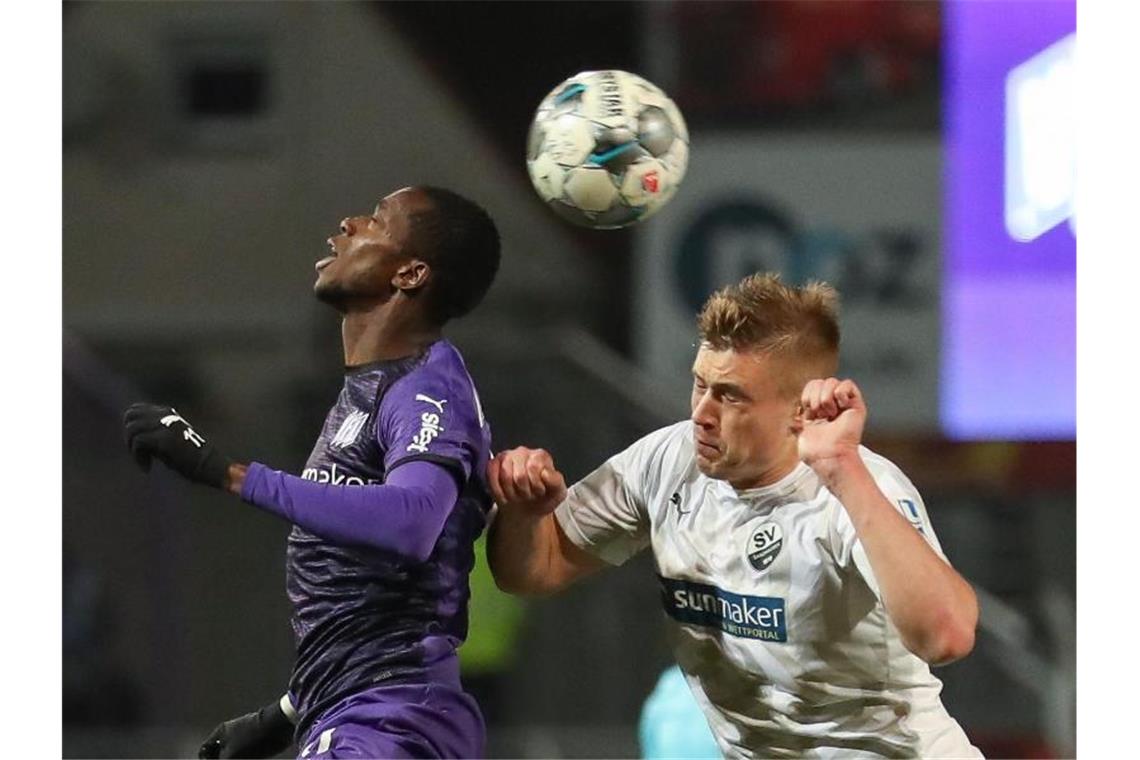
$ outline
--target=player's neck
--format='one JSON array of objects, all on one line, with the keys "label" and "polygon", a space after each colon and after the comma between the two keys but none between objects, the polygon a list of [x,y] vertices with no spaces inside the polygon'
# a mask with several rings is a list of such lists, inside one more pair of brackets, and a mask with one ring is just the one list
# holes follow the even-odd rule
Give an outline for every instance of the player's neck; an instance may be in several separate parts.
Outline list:
[{"label": "player's neck", "polygon": [[352,311],[345,314],[342,324],[342,334],[345,362],[345,366],[356,366],[373,362],[400,358],[417,353],[441,337],[441,329],[437,326],[425,324],[418,316],[404,312],[377,310],[373,311]]},{"label": "player's neck", "polygon": [[742,491],[765,487],[773,485],[784,479],[798,467],[799,459],[795,452],[791,452],[761,471],[746,478],[732,480],[728,482],[738,491]]}]

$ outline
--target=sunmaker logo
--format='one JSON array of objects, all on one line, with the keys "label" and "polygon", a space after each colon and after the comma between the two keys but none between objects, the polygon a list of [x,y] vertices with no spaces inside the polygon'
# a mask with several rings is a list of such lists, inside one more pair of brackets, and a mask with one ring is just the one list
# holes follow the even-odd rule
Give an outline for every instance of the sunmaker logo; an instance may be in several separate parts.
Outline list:
[{"label": "sunmaker logo", "polygon": [[309,467],[304,469],[302,475],[303,479],[325,484],[340,485],[352,485],[381,484],[381,480],[373,478],[364,479],[358,476],[350,474],[338,469],[337,465],[333,463],[330,468],[318,467]]},{"label": "sunmaker logo", "polygon": [[787,642],[785,599],[781,598],[740,595],[710,585],[658,576],[663,590],[662,598],[666,613],[679,622],[718,629],[736,637],[778,642]]}]

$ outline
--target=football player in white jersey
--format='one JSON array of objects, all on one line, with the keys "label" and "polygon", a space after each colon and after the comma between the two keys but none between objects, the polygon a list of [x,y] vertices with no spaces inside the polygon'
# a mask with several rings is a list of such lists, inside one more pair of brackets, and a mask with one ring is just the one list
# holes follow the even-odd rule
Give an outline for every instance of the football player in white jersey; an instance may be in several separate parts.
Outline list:
[{"label": "football player in white jersey", "polygon": [[837,379],[839,336],[836,291],[820,282],[792,288],[773,275],[754,275],[711,296],[698,319],[701,341],[692,370],[691,418],[646,435],[569,489],[547,451],[520,447],[495,456],[488,472],[499,511],[488,538],[489,561],[501,589],[520,594],[550,594],[603,567],[619,564],[648,546],[653,552],[673,651],[726,757],[981,757],[940,702],[941,683],[929,669],[967,655],[973,647],[978,608],[974,591],[946,560],[917,490],[895,465],[860,445],[867,409],[854,381]]}]

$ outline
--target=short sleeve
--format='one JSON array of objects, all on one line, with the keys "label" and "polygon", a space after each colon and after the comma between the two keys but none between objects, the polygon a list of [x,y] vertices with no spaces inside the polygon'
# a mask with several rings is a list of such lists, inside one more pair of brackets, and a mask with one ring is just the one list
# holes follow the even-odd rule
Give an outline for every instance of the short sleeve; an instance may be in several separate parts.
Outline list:
[{"label": "short sleeve", "polygon": [[647,507],[649,490],[660,474],[663,446],[672,430],[666,428],[647,436],[611,458],[568,490],[567,499],[556,509],[555,516],[567,537],[577,546],[611,564],[620,565],[649,545],[650,537],[650,520]]},{"label": "short sleeve", "polygon": [[384,449],[385,473],[408,461],[430,461],[452,470],[462,484],[470,477],[485,446],[481,412],[470,378],[465,375],[458,377],[429,365],[400,379],[385,395],[381,402],[376,429],[377,440]]},{"label": "short sleeve", "polygon": [[[921,497],[915,487],[897,467],[884,460],[884,464],[890,465],[875,473],[876,482],[886,498],[921,535],[942,560],[947,560],[934,530]],[[841,567],[854,568],[878,597],[881,593],[869,560],[847,512],[836,499],[835,508],[836,553],[838,563]]]}]

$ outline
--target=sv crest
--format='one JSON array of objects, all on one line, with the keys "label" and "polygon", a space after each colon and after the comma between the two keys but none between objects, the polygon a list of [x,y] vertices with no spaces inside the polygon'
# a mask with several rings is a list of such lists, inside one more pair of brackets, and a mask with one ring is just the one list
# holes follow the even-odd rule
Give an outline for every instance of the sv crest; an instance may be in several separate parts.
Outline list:
[{"label": "sv crest", "polygon": [[779,524],[775,522],[765,522],[758,526],[752,533],[747,543],[746,552],[750,564],[758,571],[764,571],[773,563],[781,550],[783,542],[782,530]]}]

